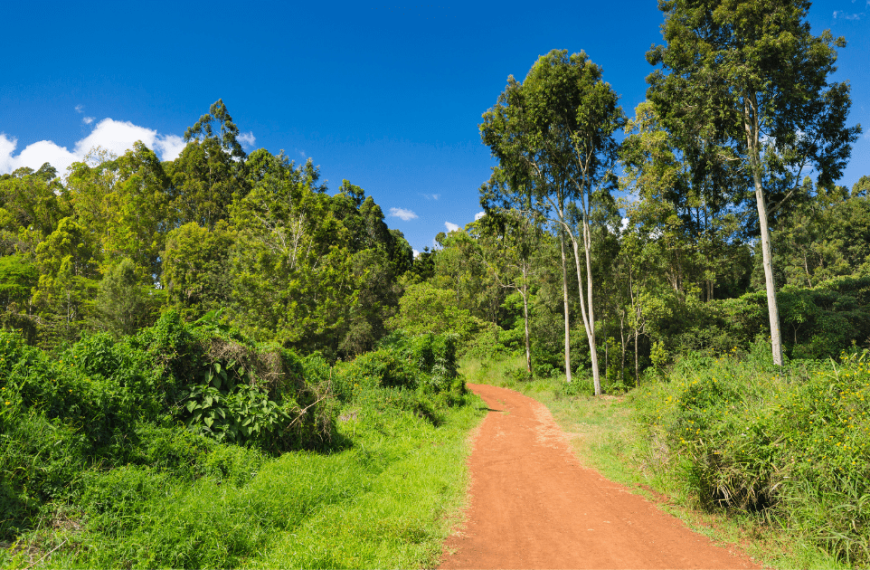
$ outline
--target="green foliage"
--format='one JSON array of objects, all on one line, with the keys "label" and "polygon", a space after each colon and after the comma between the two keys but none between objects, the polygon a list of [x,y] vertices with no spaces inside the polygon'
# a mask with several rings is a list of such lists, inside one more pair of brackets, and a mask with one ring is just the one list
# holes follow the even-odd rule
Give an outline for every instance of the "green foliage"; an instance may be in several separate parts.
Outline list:
[{"label": "green foliage", "polygon": [[402,330],[411,335],[453,333],[458,335],[460,344],[468,342],[477,334],[486,333],[492,334],[494,328],[480,319],[471,315],[469,311],[457,307],[453,291],[438,288],[428,283],[408,285],[399,302],[399,313],[388,322],[388,326],[394,330]]},{"label": "green foliage", "polygon": [[107,272],[100,283],[94,308],[99,319],[98,326],[105,328],[117,336],[133,334],[141,328],[153,323],[153,317],[163,300],[162,290],[142,288],[133,262],[125,258]]},{"label": "green foliage", "polygon": [[669,376],[669,382],[653,383],[633,396],[641,422],[651,438],[663,437],[669,449],[663,469],[673,471],[690,487],[705,508],[726,508],[760,513],[769,520],[803,536],[844,560],[861,565],[870,558],[865,539],[870,528],[870,511],[867,506],[870,454],[870,409],[865,399],[870,395],[870,374],[866,367],[867,351],[844,354],[842,362],[800,361],[778,371],[766,361],[767,344],[759,343],[747,355],[717,358],[693,354],[679,361]]},{"label": "green foliage", "polygon": [[303,367],[295,354],[276,346],[258,346],[208,320],[192,325],[182,322],[177,313],[168,312],[153,327],[117,342],[108,334],[92,334],[53,355],[25,344],[18,334],[0,333],[0,432],[3,436],[0,460],[5,469],[3,494],[13,515],[0,522],[0,533],[8,537],[27,525],[43,503],[67,500],[79,491],[81,473],[93,468],[108,468],[143,461],[150,465],[161,459],[148,452],[146,438],[156,430],[185,424],[190,432],[275,453],[302,448],[324,448],[332,443],[335,410],[328,385],[304,380]]},{"label": "green foliage", "polygon": [[[170,312],[152,327],[116,343],[107,335],[90,335],[60,354],[56,364],[15,335],[0,336],[3,405],[0,412],[0,502],[4,515],[0,528],[3,540],[19,537],[36,546],[55,539],[34,528],[60,518],[74,523],[54,527],[70,545],[55,552],[51,565],[112,566],[123,560],[133,564],[181,567],[236,566],[284,552],[282,565],[334,564],[341,558],[351,566],[383,564],[385,554],[401,565],[429,563],[436,558],[451,524],[442,517],[462,497],[465,434],[481,414],[470,407],[455,368],[455,338],[450,335],[411,338],[397,333],[372,356],[331,368],[319,354],[300,359],[278,347],[255,349],[212,315],[191,326]],[[281,418],[280,405],[322,386],[328,395],[330,383],[354,385],[341,412],[341,435],[335,437],[329,454],[295,452],[273,457],[264,452],[316,441],[296,435],[287,442],[287,420],[315,430],[311,419],[331,412],[330,400]],[[236,434],[233,446],[232,428],[248,427],[247,440]],[[0,561],[14,565],[11,551],[2,551]],[[311,548],[284,550],[301,540]],[[390,366],[400,366],[409,372],[401,377]],[[267,410],[242,409],[267,403]],[[399,480],[408,492],[395,494]],[[277,416],[281,430],[269,427]]]},{"label": "green foliage", "polygon": [[38,279],[38,271],[34,264],[25,256],[18,254],[0,257],[0,306],[5,309],[14,303],[18,307],[26,306],[30,300],[32,288],[36,286]]},{"label": "green foliage", "polygon": [[166,290],[169,304],[186,315],[198,317],[227,303],[231,286],[227,273],[230,250],[234,242],[234,233],[223,223],[217,224],[213,230],[201,227],[193,221],[170,231],[166,238],[166,248],[163,253],[163,285]]},{"label": "green foliage", "polygon": [[399,331],[386,337],[378,350],[361,355],[351,362],[337,365],[334,385],[337,393],[345,400],[357,397],[357,394],[379,388],[394,388],[399,393],[417,394],[419,403],[426,408],[425,400],[431,396],[444,397],[449,404],[466,393],[464,381],[457,371],[457,349],[458,337],[454,334],[426,334],[413,337]]}]

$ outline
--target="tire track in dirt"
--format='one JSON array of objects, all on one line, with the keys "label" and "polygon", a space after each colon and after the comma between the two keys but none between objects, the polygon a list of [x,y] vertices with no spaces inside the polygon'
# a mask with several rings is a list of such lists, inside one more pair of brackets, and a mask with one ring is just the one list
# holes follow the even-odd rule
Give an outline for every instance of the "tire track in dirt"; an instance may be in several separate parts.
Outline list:
[{"label": "tire track in dirt", "polygon": [[653,504],[623,486],[607,480],[596,471],[582,466],[572,452],[567,439],[545,406],[512,390],[483,385],[469,384],[469,388],[484,399],[491,410],[479,430],[469,462],[471,475],[470,505],[464,527],[449,538],[445,544],[440,567],[444,569],[477,568],[758,568],[745,554],[718,546],[708,538],[690,531],[681,521],[661,511]]}]

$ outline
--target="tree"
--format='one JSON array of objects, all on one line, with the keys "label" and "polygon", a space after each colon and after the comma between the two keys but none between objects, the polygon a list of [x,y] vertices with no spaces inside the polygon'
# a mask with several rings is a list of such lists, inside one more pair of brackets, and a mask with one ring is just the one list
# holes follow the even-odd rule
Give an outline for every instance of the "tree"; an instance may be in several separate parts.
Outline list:
[{"label": "tree", "polygon": [[96,243],[100,243],[105,268],[113,266],[120,258],[130,258],[148,275],[152,275],[159,281],[161,270],[160,254],[163,249],[166,234],[169,230],[167,220],[169,216],[167,191],[169,181],[157,156],[142,143],[137,141],[132,149],[117,158],[99,150],[92,152],[86,161],[75,163],[70,167],[65,197],[73,207],[78,221],[91,232]]},{"label": "tree", "polygon": [[95,248],[88,232],[71,217],[60,219],[57,228],[36,249],[36,261],[40,274],[33,298],[33,303],[43,309],[42,316],[47,320],[58,320],[61,328],[60,333],[67,338],[76,337],[74,326],[82,320],[93,300],[93,291],[96,287],[97,263],[94,258]]},{"label": "tree", "polygon": [[0,254],[10,254],[16,251],[32,253],[37,243],[55,230],[60,219],[70,215],[69,204],[60,197],[62,187],[53,167],[46,163],[37,172],[27,168],[18,169],[10,175],[0,176]]},{"label": "tree", "polygon": [[229,215],[229,207],[233,200],[244,198],[250,187],[247,172],[246,156],[238,140],[239,132],[222,101],[219,100],[210,106],[210,112],[204,115],[192,126],[186,130],[184,140],[188,143],[177,159],[166,165],[166,172],[171,181],[170,191],[173,209],[178,217],[173,226],[179,226],[192,221],[205,228],[214,229],[220,220],[226,220]]},{"label": "tree", "polygon": [[231,289],[231,282],[228,269],[230,253],[236,238],[235,233],[223,222],[218,223],[214,230],[200,227],[193,221],[169,232],[166,238],[166,245],[161,257],[163,261],[163,271],[161,284],[167,293],[169,305],[177,308],[187,317],[198,317],[212,310],[226,306],[230,299]]},{"label": "tree", "polygon": [[481,252],[487,265],[500,287],[516,291],[522,297],[524,341],[527,372],[532,375],[532,363],[529,310],[531,293],[530,286],[535,274],[533,259],[540,244],[542,220],[539,213],[528,207],[530,201],[507,188],[504,173],[496,167],[489,182],[480,187],[481,203],[486,214],[478,223],[481,227],[479,240],[482,244]]},{"label": "tree", "polygon": [[99,319],[98,326],[108,330],[117,336],[134,334],[139,328],[148,325],[151,309],[156,307],[156,290],[146,291],[141,285],[136,265],[132,260],[125,258],[112,267],[104,276],[99,285],[95,301],[95,311]]},{"label": "tree", "polygon": [[844,38],[835,38],[827,31],[814,37],[805,19],[810,3],[805,0],[663,0],[659,5],[665,16],[663,34],[666,45],[654,47],[647,55],[649,63],[662,66],[648,77],[648,97],[654,103],[665,128],[679,137],[689,130],[702,133],[723,159],[738,162],[751,177],[757,209],[774,364],[782,365],[782,347],[769,228],[769,216],[800,187],[805,169],[814,168],[822,184],[838,179],[861,128],[844,126],[850,105],[849,86],[845,83],[828,83],[828,75],[835,71],[836,48],[846,46]]},{"label": "tree", "polygon": [[[487,112],[480,127],[482,137],[506,173],[511,186],[533,194],[541,205],[554,215],[563,249],[565,235],[571,240],[577,274],[582,318],[589,346],[596,394],[601,392],[596,340],[593,292],[591,214],[596,202],[608,197],[615,181],[612,169],[616,160],[618,147],[613,134],[624,122],[623,110],[617,105],[618,96],[602,78],[602,71],[583,52],[569,56],[566,50],[555,50],[539,58],[522,84],[511,78],[496,107]],[[566,364],[567,380],[571,382],[569,350],[567,280],[565,275]],[[575,234],[572,216],[579,220],[579,228]],[[582,264],[579,250],[581,245],[586,261]]]}]

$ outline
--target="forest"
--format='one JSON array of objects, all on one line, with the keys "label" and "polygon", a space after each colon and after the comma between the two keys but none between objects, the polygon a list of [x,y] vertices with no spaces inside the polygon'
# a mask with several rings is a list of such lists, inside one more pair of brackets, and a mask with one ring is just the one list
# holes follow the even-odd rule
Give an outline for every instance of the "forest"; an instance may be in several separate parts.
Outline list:
[{"label": "forest", "polygon": [[[462,496],[463,439],[480,415],[464,385],[471,372],[492,367],[512,387],[544,385],[561,398],[583,400],[610,394],[632,401],[639,444],[628,456],[658,476],[669,474],[702,508],[761,518],[849,565],[870,561],[870,423],[866,401],[870,385],[870,172],[850,188],[838,184],[862,127],[849,123],[850,85],[830,80],[845,38],[812,34],[806,20],[809,2],[661,2],[664,44],[650,49],[647,101],[624,111],[603,70],[584,53],[555,50],[538,58],[522,82],[511,76],[477,126],[497,165],[476,192],[486,214],[462,228],[435,236],[437,246],[415,255],[402,233],[389,227],[374,197],[348,180],[328,189],[311,159],[301,164],[262,149],[244,152],[236,123],[220,99],[186,131],[184,151],[168,162],[141,143],[118,157],[98,147],[63,173],[48,164],[0,175],[0,549],[3,567],[60,566],[341,566],[426,565],[436,559],[449,524],[435,516]],[[388,514],[370,514],[397,487],[407,486]],[[336,544],[317,530],[342,525]],[[653,443],[669,451],[652,459]]]}]

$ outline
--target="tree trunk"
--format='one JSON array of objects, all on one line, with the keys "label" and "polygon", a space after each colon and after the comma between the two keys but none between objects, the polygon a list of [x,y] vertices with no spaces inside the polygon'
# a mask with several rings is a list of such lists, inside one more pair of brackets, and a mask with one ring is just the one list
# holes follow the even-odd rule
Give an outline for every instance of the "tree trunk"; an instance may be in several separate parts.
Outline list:
[{"label": "tree trunk", "polygon": [[781,335],[772,262],[772,256],[765,201],[757,168],[753,168],[753,176],[755,184],[757,204],[759,215],[763,261],[770,327],[773,362],[780,367],[783,363]]},{"label": "tree trunk", "polygon": [[601,394],[600,376],[594,327],[594,316],[592,304],[591,254],[588,247],[587,230],[584,222],[584,247],[587,269],[588,297],[589,311],[586,310],[587,300],[583,288],[583,283],[578,244],[575,236],[571,233],[571,237],[575,260],[575,264],[577,275],[582,318],[588,341],[590,348],[590,355],[593,372],[593,378],[596,396]]},{"label": "tree trunk", "polygon": [[770,332],[773,362],[776,366],[782,366],[783,362],[781,335],[772,262],[772,257],[766,203],[761,182],[761,176],[760,153],[758,145],[757,103],[747,98],[744,109],[744,122],[746,131],[759,218],[763,261],[770,327]]},{"label": "tree trunk", "polygon": [[570,355],[570,328],[569,305],[567,277],[566,260],[564,237],[564,229],[560,228],[559,237],[560,241],[561,263],[563,282],[564,316],[565,330],[565,347],[564,352],[565,356],[566,380],[569,384],[572,380],[571,364]]},{"label": "tree trunk", "polygon": [[620,315],[620,330],[621,352],[620,377],[620,383],[624,382],[625,374],[625,361],[627,346],[624,329],[625,313],[624,308]]},{"label": "tree trunk", "polygon": [[527,269],[525,263],[523,266],[523,276],[524,278],[522,294],[523,299],[524,321],[525,345],[527,371],[531,376],[532,370],[530,347],[529,318],[528,307],[528,298]]},{"label": "tree trunk", "polygon": [[589,338],[595,395],[601,395],[601,386],[595,334],[595,324],[593,300],[593,283],[591,263],[591,236],[587,218],[584,214],[583,224],[584,234],[585,255],[587,270],[587,285],[589,312]]},{"label": "tree trunk", "polygon": [[634,353],[635,369],[635,373],[636,387],[639,387],[639,348],[638,344],[639,336],[639,332],[637,328],[635,328],[634,335],[635,336],[634,341],[635,355]]}]

